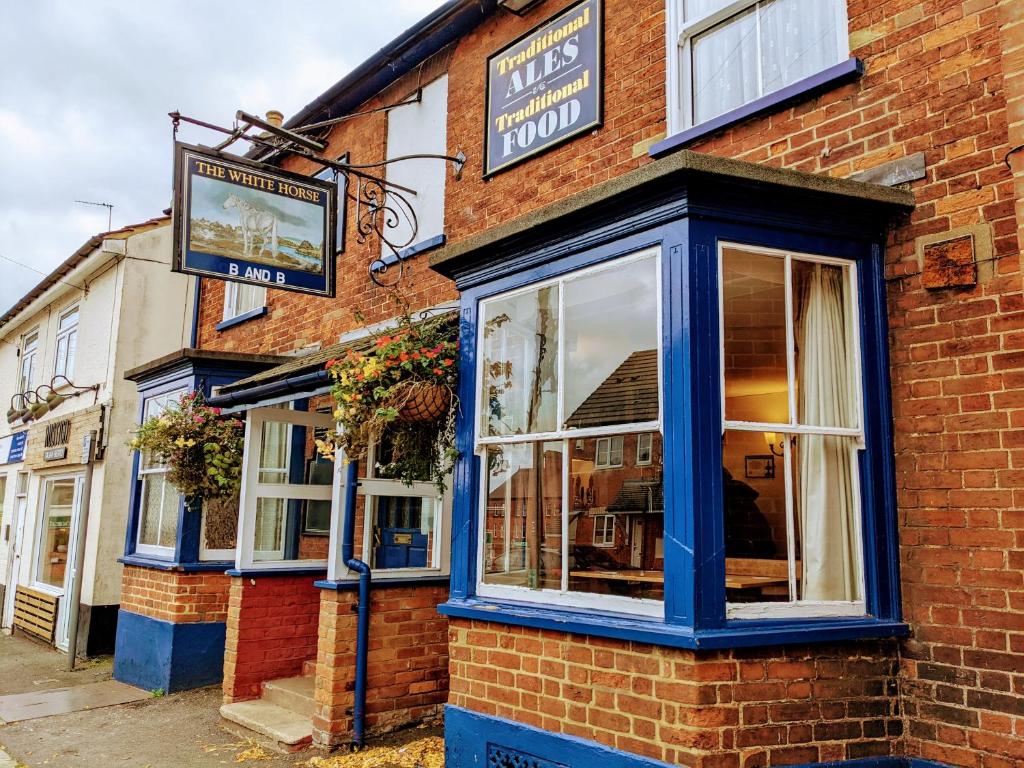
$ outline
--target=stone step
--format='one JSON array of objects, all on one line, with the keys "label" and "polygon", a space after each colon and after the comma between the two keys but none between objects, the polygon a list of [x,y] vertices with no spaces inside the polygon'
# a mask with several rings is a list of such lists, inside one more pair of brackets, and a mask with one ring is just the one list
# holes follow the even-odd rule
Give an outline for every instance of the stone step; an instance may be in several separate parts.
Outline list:
[{"label": "stone step", "polygon": [[315,677],[302,677],[285,678],[267,681],[263,684],[262,693],[263,700],[292,711],[307,718],[311,718],[315,710]]},{"label": "stone step", "polygon": [[220,714],[225,720],[242,726],[269,739],[273,747],[283,752],[293,752],[302,749],[310,743],[312,738],[312,723],[310,717],[301,715],[272,703],[262,700],[254,700],[221,705]]},{"label": "stone step", "polygon": [[307,677],[314,677],[316,674],[317,664],[317,660],[315,659],[310,659],[303,662],[302,672],[302,676]]}]

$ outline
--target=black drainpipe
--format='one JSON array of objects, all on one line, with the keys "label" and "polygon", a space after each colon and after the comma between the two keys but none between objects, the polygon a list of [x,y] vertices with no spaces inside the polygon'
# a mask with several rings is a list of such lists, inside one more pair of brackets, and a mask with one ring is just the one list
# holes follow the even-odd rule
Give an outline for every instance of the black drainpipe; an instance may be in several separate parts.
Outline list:
[{"label": "black drainpipe", "polygon": [[353,713],[353,750],[358,750],[364,745],[364,735],[370,607],[371,567],[361,560],[354,557],[354,542],[355,512],[358,488],[358,462],[353,460],[348,463],[347,470],[342,558],[348,568],[359,574],[357,636],[355,682]]}]

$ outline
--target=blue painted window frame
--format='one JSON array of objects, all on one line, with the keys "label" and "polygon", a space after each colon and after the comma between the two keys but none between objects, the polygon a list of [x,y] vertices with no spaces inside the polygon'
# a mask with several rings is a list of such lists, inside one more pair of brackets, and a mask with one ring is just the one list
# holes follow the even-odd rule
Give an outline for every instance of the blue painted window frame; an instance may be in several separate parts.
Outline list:
[{"label": "blue painted window frame", "polygon": [[[146,567],[159,570],[224,572],[235,565],[234,560],[200,560],[201,510],[187,505],[183,498],[179,500],[179,517],[176,540],[173,556],[169,557],[137,552],[138,534],[140,522],[141,484],[139,473],[140,453],[135,450],[132,462],[132,475],[124,554],[119,560],[122,564]],[[144,417],[147,400],[155,396],[182,389],[203,391],[205,397],[209,397],[213,387],[235,382],[242,375],[217,375],[194,369],[180,369],[139,384],[139,400],[136,423],[141,424]]]},{"label": "blue painted window frame", "polygon": [[[904,635],[908,632],[901,619],[889,387],[882,230],[860,212],[850,211],[848,222],[815,221],[792,200],[793,211],[785,213],[786,195],[775,196],[758,211],[754,196],[742,198],[729,213],[728,189],[710,193],[699,205],[688,199],[689,215],[650,226],[640,214],[615,226],[615,236],[601,237],[599,220],[592,231],[531,252],[505,257],[499,267],[487,266],[456,281],[461,292],[461,348],[460,417],[456,443],[461,455],[455,470],[450,600],[439,609],[448,615],[692,648],[728,647]],[[652,247],[662,248],[664,464],[680,470],[665,473],[665,616],[663,621],[606,612],[557,609],[538,604],[479,598],[475,595],[480,466],[474,451],[477,315],[480,300]],[[718,256],[719,241],[849,259],[857,262],[866,450],[860,458],[866,617],[838,618],[726,619],[724,534],[722,511]]]}]

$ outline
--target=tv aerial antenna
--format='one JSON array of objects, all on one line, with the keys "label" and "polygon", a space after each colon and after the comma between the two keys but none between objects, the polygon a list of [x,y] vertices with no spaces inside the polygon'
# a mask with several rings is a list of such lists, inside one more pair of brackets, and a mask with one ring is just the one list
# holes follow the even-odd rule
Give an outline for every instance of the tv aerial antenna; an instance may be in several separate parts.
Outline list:
[{"label": "tv aerial antenna", "polygon": [[107,230],[108,232],[112,230],[112,214],[113,204],[101,202],[86,201],[80,200],[75,200],[74,203],[103,207],[108,210],[108,225]]}]

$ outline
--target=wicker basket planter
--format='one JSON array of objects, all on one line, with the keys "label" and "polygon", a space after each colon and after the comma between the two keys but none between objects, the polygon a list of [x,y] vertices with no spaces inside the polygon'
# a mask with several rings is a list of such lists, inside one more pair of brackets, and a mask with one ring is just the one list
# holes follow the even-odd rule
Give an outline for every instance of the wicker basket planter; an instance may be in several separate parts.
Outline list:
[{"label": "wicker basket planter", "polygon": [[402,395],[404,403],[399,410],[397,420],[406,423],[428,422],[437,421],[447,412],[451,399],[451,391],[447,386],[424,383],[416,383],[410,385]]}]

